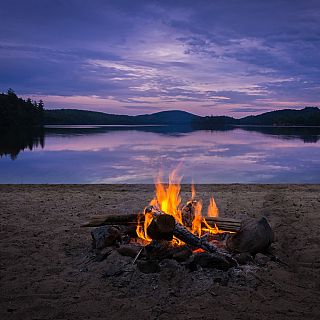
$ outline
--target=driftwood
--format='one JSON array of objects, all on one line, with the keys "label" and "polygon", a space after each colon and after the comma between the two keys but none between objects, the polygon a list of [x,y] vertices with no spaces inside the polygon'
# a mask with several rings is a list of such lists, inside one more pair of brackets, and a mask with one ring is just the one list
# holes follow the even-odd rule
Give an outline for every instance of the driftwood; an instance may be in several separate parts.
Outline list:
[{"label": "driftwood", "polygon": [[[116,214],[114,215],[108,215],[94,216],[86,223],[81,226],[84,227],[96,227],[106,225],[116,225],[137,226],[138,222],[143,223],[144,221],[144,215],[138,214]],[[214,227],[216,225],[219,229],[227,231],[237,232],[241,229],[242,221],[230,218],[212,217],[205,217],[206,221],[210,227]],[[202,226],[205,227],[205,225]]]},{"label": "driftwood", "polygon": [[253,254],[260,252],[264,252],[270,245],[274,240],[274,234],[270,225],[265,217],[260,218],[262,219],[251,221],[243,226],[241,230],[227,239],[227,248],[232,251],[240,253],[243,252],[249,252]]}]

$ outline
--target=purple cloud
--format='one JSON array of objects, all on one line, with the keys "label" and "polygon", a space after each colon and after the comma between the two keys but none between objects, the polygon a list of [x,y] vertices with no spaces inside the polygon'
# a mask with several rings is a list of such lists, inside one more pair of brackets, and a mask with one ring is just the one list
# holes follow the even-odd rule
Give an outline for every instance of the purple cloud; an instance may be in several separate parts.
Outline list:
[{"label": "purple cloud", "polygon": [[319,1],[229,1],[185,1],[176,3],[171,1],[101,1],[81,2],[73,0],[57,1],[41,0],[29,2],[8,0],[3,2],[0,17],[0,90],[5,91],[10,86],[20,94],[44,100],[47,107],[58,108],[64,107],[96,110],[115,113],[137,114],[162,110],[180,109],[200,114],[244,114],[285,107],[320,106],[320,37],[318,26],[320,15]]}]

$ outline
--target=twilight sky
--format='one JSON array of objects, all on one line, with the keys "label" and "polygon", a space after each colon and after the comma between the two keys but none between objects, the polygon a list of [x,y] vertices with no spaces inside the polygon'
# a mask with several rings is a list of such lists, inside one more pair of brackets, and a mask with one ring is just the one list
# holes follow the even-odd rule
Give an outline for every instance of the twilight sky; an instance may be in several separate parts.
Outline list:
[{"label": "twilight sky", "polygon": [[320,1],[316,0],[220,0],[186,0],[182,1],[176,0],[87,0],[0,0],[0,91],[6,91],[10,86],[21,96],[43,99],[47,108],[69,108],[88,109],[121,114],[138,114],[177,109],[185,110],[202,115],[232,115],[236,117],[287,107],[320,106]]}]

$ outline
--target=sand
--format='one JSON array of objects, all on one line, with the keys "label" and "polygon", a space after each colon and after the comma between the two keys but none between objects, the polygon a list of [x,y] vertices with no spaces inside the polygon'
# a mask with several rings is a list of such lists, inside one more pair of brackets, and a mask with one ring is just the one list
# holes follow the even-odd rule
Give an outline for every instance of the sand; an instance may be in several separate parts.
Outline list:
[{"label": "sand", "polygon": [[[225,283],[202,277],[201,273],[161,273],[150,276],[134,272],[128,282],[114,277],[106,278],[101,276],[112,263],[109,257],[103,262],[87,262],[87,256],[90,249],[90,229],[78,227],[92,215],[104,213],[127,213],[140,211],[153,196],[153,185],[1,185],[0,190],[0,319],[320,319],[320,185],[202,185],[197,187],[198,195],[207,201],[213,191],[222,216],[234,217],[243,219],[266,216],[274,230],[277,239],[273,246],[276,253],[287,265],[271,262],[250,274],[247,281]],[[183,186],[182,195],[185,200],[190,194],[188,187]]]}]

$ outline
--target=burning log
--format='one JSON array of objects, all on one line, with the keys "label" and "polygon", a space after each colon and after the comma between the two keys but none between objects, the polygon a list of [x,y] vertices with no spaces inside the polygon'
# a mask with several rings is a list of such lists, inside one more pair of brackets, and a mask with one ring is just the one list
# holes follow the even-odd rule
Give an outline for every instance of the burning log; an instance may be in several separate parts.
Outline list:
[{"label": "burning log", "polygon": [[265,217],[263,217],[256,221],[251,221],[242,227],[239,233],[232,235],[227,241],[227,246],[229,250],[240,253],[243,252],[249,252],[253,254],[260,252],[264,252],[270,245],[274,240],[274,234],[270,225]]},{"label": "burning log", "polygon": [[[210,243],[203,236],[202,238],[198,237],[191,232],[185,227],[177,221],[175,220],[173,216],[166,214],[159,209],[153,206],[150,206],[145,209],[146,214],[152,214],[154,218],[150,224],[147,229],[147,234],[154,240],[165,240],[175,237],[180,240],[192,247],[199,248],[212,253],[218,253],[218,248],[214,244]],[[153,223],[152,231],[157,230],[164,228],[165,227],[161,224],[166,221],[169,221],[171,225],[165,228],[166,232],[163,233],[165,238],[161,238],[161,232],[155,232],[155,237],[157,238],[152,238],[149,228]],[[159,219],[159,217],[165,217],[168,216],[167,218]]]},{"label": "burning log", "polygon": [[155,240],[164,240],[171,241],[173,238],[173,233],[175,226],[175,220],[173,216],[166,214],[160,214],[162,215],[158,215],[154,216],[150,224],[147,229],[147,235],[151,238]]},{"label": "burning log", "polygon": [[[137,226],[139,217],[140,217],[140,222],[143,223],[145,218],[144,215],[134,214],[117,214],[115,215],[107,215],[95,216],[91,218],[88,222],[82,225],[82,227],[96,227],[106,225],[116,225]],[[241,229],[242,221],[230,218],[214,217],[205,217],[206,221],[210,227],[214,227],[216,225],[219,229],[233,232],[237,232]]]},{"label": "burning log", "polygon": [[192,223],[195,217],[195,207],[197,203],[197,201],[193,200],[192,201],[188,201],[187,203],[182,209],[181,213],[182,217],[182,221],[184,225],[190,228],[192,227]]}]

